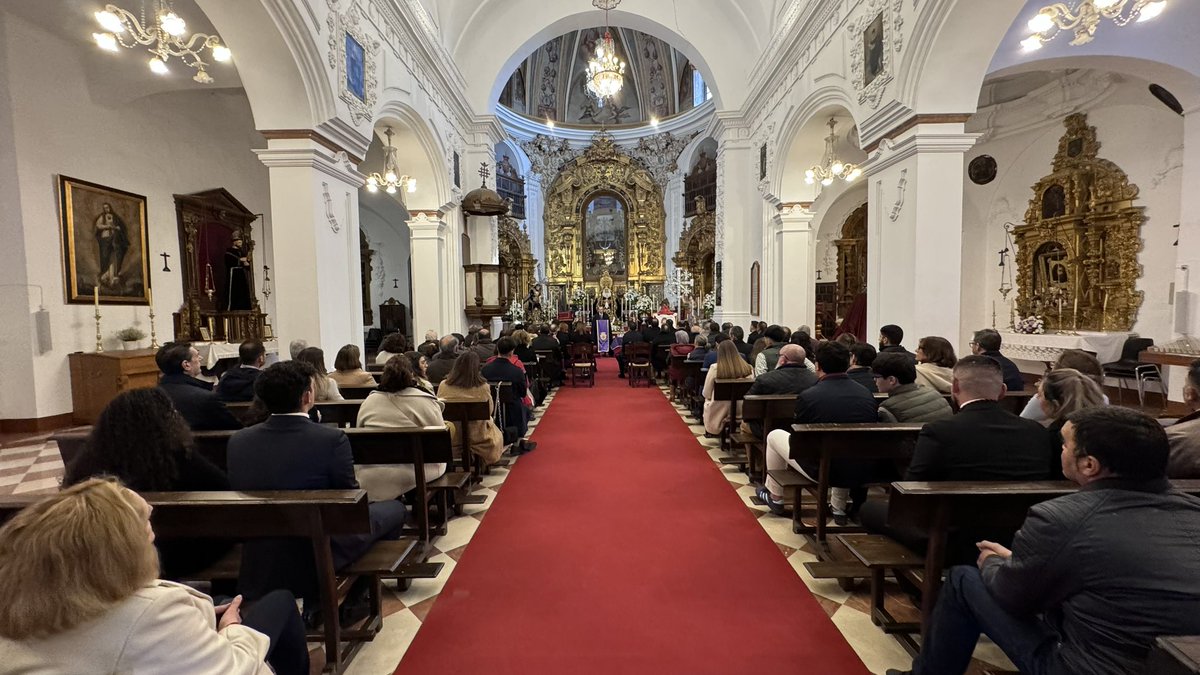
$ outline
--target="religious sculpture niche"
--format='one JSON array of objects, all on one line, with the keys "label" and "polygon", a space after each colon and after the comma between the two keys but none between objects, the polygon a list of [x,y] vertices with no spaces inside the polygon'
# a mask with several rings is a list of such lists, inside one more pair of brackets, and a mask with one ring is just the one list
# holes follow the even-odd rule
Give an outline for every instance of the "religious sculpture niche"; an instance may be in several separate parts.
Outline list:
[{"label": "religious sculpture niche", "polygon": [[618,284],[631,283],[645,289],[654,283],[660,288],[665,279],[664,258],[665,214],[661,189],[646,168],[616,147],[608,133],[600,132],[593,136],[593,144],[579,156],[565,163],[546,193],[545,212],[548,283],[563,288],[581,286],[595,295],[605,271]]},{"label": "religious sculpture niche", "polygon": [[[187,195],[174,195],[183,259],[183,286],[184,304],[174,315],[175,340],[208,340],[238,342],[249,339],[262,340],[265,320],[254,291],[252,223],[258,218],[225,190],[218,189]],[[202,335],[201,328],[207,329],[208,337]]]},{"label": "religious sculpture niche", "polygon": [[532,256],[530,239],[527,233],[521,228],[516,220],[508,216],[500,216],[498,223],[499,260],[502,273],[506,275],[510,298],[525,299],[528,291],[536,285],[535,272],[538,260]]},{"label": "religious sculpture niche", "polygon": [[715,212],[708,210],[705,196],[695,196],[695,217],[685,225],[680,237],[677,254],[672,259],[676,268],[688,271],[694,280],[693,297],[680,299],[695,308],[700,307],[700,300],[715,289],[714,261],[715,257]]},{"label": "religious sculpture niche", "polygon": [[1140,190],[1115,163],[1097,157],[1100,147],[1095,127],[1088,126],[1085,113],[1069,115],[1052,164],[1054,170],[1035,184],[1024,222],[1012,230],[1017,250],[1017,310],[1021,316],[1036,315],[1044,318],[1047,328],[1069,330],[1126,331],[1132,329],[1144,295],[1135,288],[1143,269],[1136,259],[1142,247],[1140,229],[1145,220],[1144,208],[1132,205]]},{"label": "religious sculpture niche", "polygon": [[867,204],[863,204],[849,215],[840,230],[840,236],[834,243],[837,249],[837,262],[838,266],[836,303],[838,323],[844,320],[858,296],[867,290]]}]

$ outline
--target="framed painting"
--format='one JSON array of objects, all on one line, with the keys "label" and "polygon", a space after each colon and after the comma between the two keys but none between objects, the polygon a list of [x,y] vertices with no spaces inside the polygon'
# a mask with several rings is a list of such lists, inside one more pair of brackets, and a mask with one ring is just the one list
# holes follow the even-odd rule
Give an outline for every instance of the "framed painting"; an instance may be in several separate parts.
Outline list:
[{"label": "framed painting", "polygon": [[351,34],[345,33],[346,88],[360,100],[365,101],[365,69],[364,48]]},{"label": "framed painting", "polygon": [[870,85],[880,74],[884,69],[884,18],[881,12],[868,24],[863,32],[863,87]]},{"label": "framed painting", "polygon": [[66,301],[70,304],[90,304],[97,298],[103,304],[149,305],[149,283],[146,196],[59,175],[60,210],[63,238]]}]

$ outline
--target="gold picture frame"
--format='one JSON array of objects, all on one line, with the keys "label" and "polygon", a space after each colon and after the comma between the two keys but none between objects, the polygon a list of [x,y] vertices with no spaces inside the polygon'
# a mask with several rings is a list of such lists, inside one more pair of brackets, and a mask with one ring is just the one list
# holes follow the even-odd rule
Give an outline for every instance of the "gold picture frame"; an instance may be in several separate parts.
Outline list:
[{"label": "gold picture frame", "polygon": [[212,337],[210,329],[206,326],[200,326],[199,329],[199,334],[202,342],[212,342]]},{"label": "gold picture frame", "polygon": [[263,340],[272,340],[275,338],[271,324],[267,323],[268,324],[264,324],[263,331]]},{"label": "gold picture frame", "polygon": [[150,281],[146,207],[147,201],[145,196],[65,176],[59,175],[60,217],[63,235],[64,287],[67,304],[92,304],[98,297],[100,304],[117,305],[149,305]]}]

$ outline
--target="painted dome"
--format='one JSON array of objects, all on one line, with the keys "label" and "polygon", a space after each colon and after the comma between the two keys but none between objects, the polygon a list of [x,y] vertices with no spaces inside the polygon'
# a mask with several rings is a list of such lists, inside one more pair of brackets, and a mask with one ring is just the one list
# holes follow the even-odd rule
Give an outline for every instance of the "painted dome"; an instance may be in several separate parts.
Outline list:
[{"label": "painted dome", "polygon": [[542,120],[549,119],[559,123],[589,126],[615,126],[647,123],[653,117],[660,120],[691,109],[711,96],[699,72],[684,55],[662,40],[632,29],[611,27],[617,54],[627,65],[624,86],[614,100],[601,106],[586,90],[587,61],[594,55],[597,42],[604,36],[604,27],[569,32],[545,43],[526,58],[511,75],[499,97],[499,103],[517,113]]}]

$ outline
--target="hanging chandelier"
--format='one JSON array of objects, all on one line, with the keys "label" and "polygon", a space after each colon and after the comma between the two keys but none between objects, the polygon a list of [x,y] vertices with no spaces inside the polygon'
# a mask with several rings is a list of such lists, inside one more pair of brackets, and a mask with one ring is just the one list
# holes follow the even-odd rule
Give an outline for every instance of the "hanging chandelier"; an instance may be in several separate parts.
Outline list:
[{"label": "hanging chandelier", "polygon": [[107,51],[118,52],[120,47],[131,48],[146,46],[151,54],[148,65],[153,74],[165,75],[169,73],[168,60],[176,56],[186,65],[196,70],[193,80],[205,85],[214,82],[206,70],[207,63],[200,57],[203,50],[208,49],[216,62],[228,62],[231,58],[231,51],[222,44],[217,36],[197,33],[185,38],[186,22],[174,12],[168,0],[155,0],[153,22],[147,22],[144,4],[140,16],[111,4],[106,5],[104,10],[95,12],[94,16],[105,32],[92,34],[97,46]]},{"label": "hanging chandelier", "polygon": [[385,135],[387,139],[387,146],[385,150],[385,161],[384,174],[381,175],[377,172],[372,173],[367,177],[366,186],[369,192],[376,192],[382,185],[387,193],[392,194],[396,193],[399,187],[404,187],[408,193],[416,192],[416,179],[407,175],[400,175],[396,158],[396,150],[392,144],[393,131],[390,126],[385,128]]},{"label": "hanging chandelier", "polygon": [[620,92],[623,86],[623,80],[626,64],[616,55],[615,44],[608,23],[608,11],[616,7],[622,0],[593,0],[593,5],[605,11],[605,33],[597,45],[594,58],[588,60],[586,88],[597,100],[600,106]]},{"label": "hanging chandelier", "polygon": [[1073,11],[1067,3],[1059,2],[1044,7],[1027,24],[1033,34],[1021,43],[1025,51],[1040,49],[1043,44],[1055,38],[1060,31],[1073,31],[1075,36],[1069,44],[1076,46],[1086,44],[1092,41],[1101,19],[1109,19],[1119,26],[1124,26],[1131,22],[1142,22],[1155,18],[1164,11],[1168,0],[1081,0]]},{"label": "hanging chandelier", "polygon": [[810,185],[819,182],[823,186],[829,186],[837,179],[841,179],[847,182],[851,182],[861,176],[862,172],[855,164],[843,162],[836,155],[835,146],[837,139],[835,129],[837,124],[835,119],[831,118],[828,124],[831,133],[825,138],[825,151],[821,163],[810,168],[805,173],[805,182]]}]

